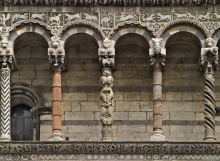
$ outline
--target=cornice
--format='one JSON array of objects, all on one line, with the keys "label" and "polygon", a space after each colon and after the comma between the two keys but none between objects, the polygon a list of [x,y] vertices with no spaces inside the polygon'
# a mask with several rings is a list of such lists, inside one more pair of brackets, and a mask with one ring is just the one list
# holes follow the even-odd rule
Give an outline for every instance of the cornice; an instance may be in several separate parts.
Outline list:
[{"label": "cornice", "polygon": [[92,0],[90,1],[78,0],[32,0],[0,0],[0,6],[52,6],[101,6],[150,6],[193,6],[216,5],[220,4],[220,1],[216,0],[203,1],[197,0],[199,1],[191,0],[169,0],[171,1],[163,0],[134,0],[130,1],[126,0],[108,0],[110,1],[104,0]]}]

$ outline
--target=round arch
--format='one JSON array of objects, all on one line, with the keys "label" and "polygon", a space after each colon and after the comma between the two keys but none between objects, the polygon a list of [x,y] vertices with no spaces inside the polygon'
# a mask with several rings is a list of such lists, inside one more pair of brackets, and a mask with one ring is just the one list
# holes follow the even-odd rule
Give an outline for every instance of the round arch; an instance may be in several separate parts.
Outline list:
[{"label": "round arch", "polygon": [[102,37],[94,30],[88,27],[81,27],[75,26],[71,28],[70,28],[67,30],[65,32],[61,37],[61,40],[65,42],[63,43],[66,43],[67,39],[71,37],[72,35],[77,34],[86,34],[92,36],[96,41],[100,49],[102,46]]},{"label": "round arch", "polygon": [[152,38],[149,32],[141,28],[135,27],[130,27],[126,28],[122,28],[115,33],[112,37],[112,41],[111,46],[114,47],[115,47],[116,44],[118,39],[123,36],[130,33],[137,34],[144,37],[146,40],[147,41],[148,41],[150,49],[151,48],[153,48]]},{"label": "round arch", "polygon": [[163,39],[161,43],[161,47],[164,48],[165,48],[167,41],[171,36],[177,33],[183,32],[187,32],[192,34],[196,36],[199,40],[201,45],[201,47],[205,47],[205,45],[206,35],[199,30],[195,27],[194,27],[187,25],[179,25],[175,26],[172,26],[167,29],[161,36]]},{"label": "round arch", "polygon": [[31,26],[33,25],[28,25],[21,27],[17,28],[14,30],[12,32],[9,37],[9,43],[8,41],[9,47],[14,48],[14,43],[16,39],[20,36],[25,33],[36,33],[42,36],[46,41],[48,46],[49,46],[49,42],[51,41],[51,34],[44,28],[40,26],[35,25]]},{"label": "round arch", "polygon": [[11,107],[12,107],[19,104],[24,104],[30,106],[32,108],[34,108],[45,105],[42,97],[40,93],[32,86],[26,83],[13,83],[11,86]]}]

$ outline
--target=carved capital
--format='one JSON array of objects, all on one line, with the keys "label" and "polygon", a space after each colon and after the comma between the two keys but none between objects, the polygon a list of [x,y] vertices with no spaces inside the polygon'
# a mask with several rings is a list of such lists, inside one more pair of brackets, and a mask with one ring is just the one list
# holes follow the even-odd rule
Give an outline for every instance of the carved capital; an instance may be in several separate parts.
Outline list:
[{"label": "carved capital", "polygon": [[103,48],[99,48],[98,52],[99,58],[99,60],[101,68],[109,68],[114,69],[114,64],[115,50],[114,48],[110,48],[111,41],[107,38],[103,41]]},{"label": "carved capital", "polygon": [[56,71],[60,68],[60,69],[65,70],[65,53],[63,40],[62,42],[59,37],[52,37],[51,40],[52,40],[50,46],[52,47],[48,48],[48,52],[49,60],[51,64],[53,70]]},{"label": "carved capital", "polygon": [[150,63],[151,69],[156,70],[163,70],[165,65],[165,64],[166,50],[165,48],[161,48],[161,44],[162,38],[153,38],[152,40],[154,47],[155,48],[151,48],[149,49]]},{"label": "carved capital", "polygon": [[213,47],[214,41],[212,38],[207,38],[206,40],[206,44],[207,48],[203,48],[201,49],[200,62],[200,70],[206,72],[204,73],[209,73],[213,71],[211,70],[217,70],[218,60],[218,47]]},{"label": "carved capital", "polygon": [[14,58],[13,49],[11,48],[4,47],[0,48],[0,63],[1,61],[2,68],[8,68],[12,69],[16,68],[16,63]]}]

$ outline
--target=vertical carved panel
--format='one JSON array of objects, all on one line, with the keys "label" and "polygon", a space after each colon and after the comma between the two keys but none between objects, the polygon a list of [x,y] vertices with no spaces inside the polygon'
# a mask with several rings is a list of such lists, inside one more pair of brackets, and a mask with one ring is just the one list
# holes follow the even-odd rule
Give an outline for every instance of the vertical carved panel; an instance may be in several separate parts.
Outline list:
[{"label": "vertical carved panel", "polygon": [[9,141],[11,140],[10,133],[10,69],[8,68],[2,68],[1,71],[2,72],[1,77],[1,140],[5,141]]}]

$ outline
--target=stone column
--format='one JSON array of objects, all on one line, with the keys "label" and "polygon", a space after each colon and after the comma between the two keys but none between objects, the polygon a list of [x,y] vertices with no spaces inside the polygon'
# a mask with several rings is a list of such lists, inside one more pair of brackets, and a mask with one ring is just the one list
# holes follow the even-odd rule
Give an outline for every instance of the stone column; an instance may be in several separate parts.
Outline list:
[{"label": "stone column", "polygon": [[153,38],[152,40],[154,45],[154,49],[150,49],[150,57],[151,65],[150,63],[151,68],[153,71],[153,134],[151,137],[151,141],[165,141],[165,136],[163,135],[162,128],[162,72],[164,68],[164,63],[166,54],[165,49],[161,49],[160,44],[162,40],[161,38]]},{"label": "stone column", "polygon": [[112,141],[113,139],[112,125],[113,121],[113,89],[112,91],[113,83],[112,71],[114,68],[114,56],[115,56],[113,48],[109,48],[111,42],[109,39],[105,39],[103,43],[104,48],[100,48],[99,51],[99,56],[100,66],[102,71],[102,75],[100,79],[100,81],[103,87],[100,93],[100,105],[101,111],[100,115],[102,124],[102,131],[101,129],[102,137],[102,141]]},{"label": "stone column", "polygon": [[61,141],[65,140],[63,139],[61,127],[62,127],[62,112],[61,114],[62,108],[62,101],[61,82],[61,71],[65,68],[64,61],[65,53],[64,49],[63,42],[58,39],[60,38],[52,38],[52,48],[49,48],[48,51],[49,59],[51,63],[52,70],[54,71],[53,78],[53,91],[52,110],[52,139],[51,137],[50,141]]},{"label": "stone column", "polygon": [[1,69],[1,125],[0,129],[1,129],[0,141],[11,141],[11,117],[11,103],[10,84],[10,72],[16,65],[13,52],[13,49],[8,47],[8,35],[6,31],[6,28],[3,28],[4,31],[2,31],[2,38],[0,52],[0,60],[2,68]]},{"label": "stone column", "polygon": [[215,106],[215,102],[214,83],[214,71],[217,70],[218,58],[218,48],[216,47],[212,47],[214,43],[214,40],[211,38],[207,38],[206,41],[207,48],[202,48],[201,51],[200,63],[201,67],[200,68],[204,73],[204,115],[205,119],[204,128],[205,128],[204,139],[206,141],[212,141],[216,140],[215,135],[215,113],[216,115]]}]

